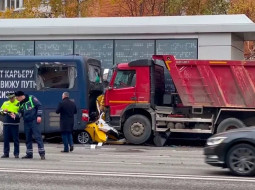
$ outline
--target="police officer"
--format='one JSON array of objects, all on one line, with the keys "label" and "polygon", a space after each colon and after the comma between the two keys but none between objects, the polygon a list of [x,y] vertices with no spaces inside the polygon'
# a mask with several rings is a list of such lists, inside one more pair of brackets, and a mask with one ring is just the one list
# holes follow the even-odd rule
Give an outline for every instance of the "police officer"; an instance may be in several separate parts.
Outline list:
[{"label": "police officer", "polygon": [[33,135],[38,145],[38,151],[41,158],[43,161],[45,158],[45,153],[44,146],[40,130],[39,125],[41,122],[41,117],[42,113],[41,104],[37,98],[31,95],[24,94],[24,92],[22,91],[16,91],[15,94],[16,98],[19,102],[19,114],[17,115],[12,114],[12,117],[21,117],[22,115],[24,122],[24,127],[26,138],[26,148],[27,148],[26,152],[26,156],[22,157],[22,159],[32,159],[33,157],[32,136]]},{"label": "police officer", "polygon": [[10,144],[10,139],[12,135],[12,137],[14,144],[14,156],[15,158],[19,158],[19,119],[17,118],[13,118],[9,115],[12,113],[17,114],[19,109],[18,102],[19,104],[18,100],[15,99],[15,94],[13,93],[8,93],[7,96],[9,100],[4,102],[2,106],[1,107],[1,114],[4,115],[4,125],[3,129],[4,137],[4,147],[3,151],[5,153],[0,157],[3,158],[9,158]]}]

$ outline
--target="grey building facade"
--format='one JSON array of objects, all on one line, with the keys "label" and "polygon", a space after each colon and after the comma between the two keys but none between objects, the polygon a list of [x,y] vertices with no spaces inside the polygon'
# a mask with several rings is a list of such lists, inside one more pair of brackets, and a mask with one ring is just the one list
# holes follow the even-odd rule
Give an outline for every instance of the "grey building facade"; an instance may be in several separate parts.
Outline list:
[{"label": "grey building facade", "polygon": [[0,19],[0,55],[4,56],[15,55],[63,55],[78,54],[96,58],[101,60],[104,68],[110,68],[114,63],[125,62],[137,59],[149,58],[154,54],[172,54],[181,59],[209,59],[220,60],[243,59],[244,40],[255,40],[255,24],[244,15],[215,15],[213,16],[185,16],[163,17],[138,17],[94,18],[66,18],[44,19]]}]

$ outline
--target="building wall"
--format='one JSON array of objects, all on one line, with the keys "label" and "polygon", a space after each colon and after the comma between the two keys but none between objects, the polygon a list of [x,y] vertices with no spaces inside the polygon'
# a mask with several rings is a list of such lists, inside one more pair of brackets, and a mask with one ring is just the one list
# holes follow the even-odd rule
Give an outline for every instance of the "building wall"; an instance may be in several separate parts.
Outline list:
[{"label": "building wall", "polygon": [[232,46],[231,51],[231,59],[236,60],[243,60],[244,58],[244,45],[245,45],[242,39],[239,37],[233,34],[231,36],[231,42]]},{"label": "building wall", "polygon": [[81,39],[73,40],[71,37],[60,40],[53,40],[54,38],[50,40],[33,40],[35,39],[27,40],[22,40],[22,38],[19,40],[0,40],[0,55],[5,56],[14,56],[19,55],[23,56],[32,55],[64,55],[77,54],[95,58],[101,60],[104,68],[111,68],[115,64],[121,62],[127,62],[138,59],[150,59],[152,55],[157,54],[173,54],[179,59],[197,59],[197,38],[174,38],[172,37],[160,39],[160,38],[143,39],[138,37],[134,37],[127,39]]},{"label": "building wall", "polygon": [[0,55],[4,56],[7,55],[64,55],[77,54],[86,56],[96,58],[102,61],[103,67],[108,68],[117,63],[131,61],[137,59],[151,58],[152,54],[173,54],[179,59],[194,59],[231,60],[243,59],[243,41],[230,33],[213,33],[209,34],[190,35],[186,34],[174,35],[141,35],[111,36],[60,36],[51,36],[47,37],[47,35],[31,37],[16,36],[12,38],[4,38],[0,39]]},{"label": "building wall", "polygon": [[244,44],[242,40],[236,36],[230,33],[212,33],[210,34],[200,34],[198,40],[198,59],[202,59],[223,60],[240,60],[244,59],[244,54],[243,50],[244,48]]}]

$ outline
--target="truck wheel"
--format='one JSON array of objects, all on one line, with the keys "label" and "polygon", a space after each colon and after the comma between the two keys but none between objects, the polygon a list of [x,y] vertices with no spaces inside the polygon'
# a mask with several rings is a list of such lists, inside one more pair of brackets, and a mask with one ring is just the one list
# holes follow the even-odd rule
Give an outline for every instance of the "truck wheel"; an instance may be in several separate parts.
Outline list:
[{"label": "truck wheel", "polygon": [[124,125],[123,132],[126,139],[129,143],[136,144],[142,144],[144,143],[150,138],[151,134],[151,124],[148,118],[142,115],[133,115],[127,119]]},{"label": "truck wheel", "polygon": [[3,142],[3,123],[4,122],[0,121],[0,142]]},{"label": "truck wheel", "polygon": [[226,161],[227,166],[231,171],[234,175],[243,176],[253,176],[255,173],[255,148],[252,146],[248,144],[240,144],[236,145],[229,150],[227,154]]},{"label": "truck wheel", "polygon": [[219,125],[217,129],[217,133],[223,132],[226,131],[233,129],[236,129],[246,127],[244,123],[238,119],[234,118],[228,118],[224,120],[219,124]]},{"label": "truck wheel", "polygon": [[90,144],[91,142],[91,138],[88,132],[84,131],[79,131],[81,132],[77,132],[75,136],[76,136],[76,142],[80,144]]}]

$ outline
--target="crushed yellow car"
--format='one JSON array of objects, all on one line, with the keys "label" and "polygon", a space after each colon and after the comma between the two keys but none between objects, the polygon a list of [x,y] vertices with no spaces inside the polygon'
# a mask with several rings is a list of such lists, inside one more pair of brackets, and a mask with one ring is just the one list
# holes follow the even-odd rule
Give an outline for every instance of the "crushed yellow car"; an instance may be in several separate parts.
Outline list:
[{"label": "crushed yellow car", "polygon": [[85,131],[89,133],[90,137],[93,142],[96,142],[100,143],[100,142],[104,143],[106,142],[108,138],[105,132],[101,131],[96,123],[97,122],[95,122],[87,124],[86,129],[85,127]]},{"label": "crushed yellow car", "polygon": [[108,138],[117,141],[115,140],[119,140],[119,134],[117,130],[107,124],[104,119],[105,118],[104,109],[104,95],[99,95],[96,101],[97,108],[99,115],[99,117],[97,121],[90,123],[88,123],[85,129],[85,130],[89,135],[91,139],[90,139],[92,142],[103,143],[107,142]]}]

